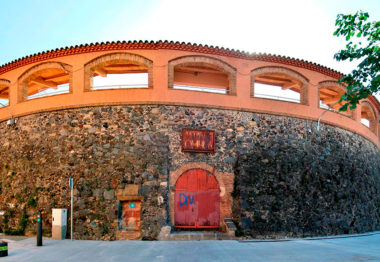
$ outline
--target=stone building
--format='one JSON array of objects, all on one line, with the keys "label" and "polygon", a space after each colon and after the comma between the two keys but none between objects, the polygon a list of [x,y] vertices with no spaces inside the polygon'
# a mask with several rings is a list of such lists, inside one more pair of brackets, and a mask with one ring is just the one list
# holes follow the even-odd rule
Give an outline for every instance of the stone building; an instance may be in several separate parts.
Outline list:
[{"label": "stone building", "polygon": [[[345,88],[336,82],[343,75],[331,69],[306,61],[273,55],[251,54],[222,48],[174,42],[138,42],[134,41],[91,44],[57,49],[25,57],[0,66],[0,115],[1,211],[0,229],[8,233],[35,234],[36,214],[42,212],[46,235],[51,231],[51,208],[70,208],[69,176],[74,178],[74,239],[157,239],[164,228],[179,229],[229,231],[226,222],[230,218],[236,223],[236,235],[251,237],[312,236],[380,230],[380,184],[379,121],[380,103],[372,95],[352,111],[342,112],[337,111],[342,104],[337,103]],[[316,124],[319,118],[321,123],[319,131]]]}]

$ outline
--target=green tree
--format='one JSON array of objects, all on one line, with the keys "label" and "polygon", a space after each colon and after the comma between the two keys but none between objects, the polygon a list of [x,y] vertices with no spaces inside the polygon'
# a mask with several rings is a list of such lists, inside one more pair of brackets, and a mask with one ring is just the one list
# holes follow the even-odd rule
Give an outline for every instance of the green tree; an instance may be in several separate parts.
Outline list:
[{"label": "green tree", "polygon": [[348,101],[340,109],[341,111],[345,111],[349,108],[354,109],[361,99],[367,98],[371,94],[379,93],[380,87],[380,46],[380,21],[367,21],[369,17],[369,13],[359,11],[352,15],[338,14],[335,25],[336,25],[336,30],[333,34],[338,37],[344,37],[347,42],[346,49],[341,50],[333,56],[338,61],[343,61],[347,60],[352,61],[357,60],[360,62],[357,67],[350,73],[339,80],[338,82],[345,84],[347,88],[346,93],[341,97],[340,101]]}]

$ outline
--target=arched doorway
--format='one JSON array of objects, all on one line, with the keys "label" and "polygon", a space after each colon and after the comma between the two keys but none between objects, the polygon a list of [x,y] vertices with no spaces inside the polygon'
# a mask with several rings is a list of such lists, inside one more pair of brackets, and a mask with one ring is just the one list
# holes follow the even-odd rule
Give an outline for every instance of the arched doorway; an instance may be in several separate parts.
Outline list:
[{"label": "arched doorway", "polygon": [[175,228],[219,228],[220,201],[219,194],[219,187],[216,179],[214,175],[207,171],[202,169],[192,169],[183,173],[178,179],[175,186]]}]

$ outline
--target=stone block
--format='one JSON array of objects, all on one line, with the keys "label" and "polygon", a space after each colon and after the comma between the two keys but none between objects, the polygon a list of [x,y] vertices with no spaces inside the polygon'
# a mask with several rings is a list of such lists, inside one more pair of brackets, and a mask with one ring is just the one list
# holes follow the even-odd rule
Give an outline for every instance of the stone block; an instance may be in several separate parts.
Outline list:
[{"label": "stone block", "polygon": [[166,226],[162,227],[159,234],[157,238],[159,239],[157,240],[169,240],[170,238],[171,227],[169,226]]},{"label": "stone block", "polygon": [[116,189],[116,196],[118,197],[123,196],[123,194],[124,190],[122,189]]},{"label": "stone block", "polygon": [[122,196],[133,195],[138,195],[139,186],[138,185],[130,184],[131,185],[126,185],[122,193]]},{"label": "stone block", "polygon": [[153,108],[151,111],[152,114],[158,114],[160,111],[160,109],[158,108]]},{"label": "stone block", "polygon": [[102,195],[102,190],[100,189],[94,189],[93,192],[93,196],[97,198],[100,198]]},{"label": "stone block", "polygon": [[114,199],[115,195],[115,190],[113,189],[109,190],[105,190],[103,194],[105,200],[110,200]]}]

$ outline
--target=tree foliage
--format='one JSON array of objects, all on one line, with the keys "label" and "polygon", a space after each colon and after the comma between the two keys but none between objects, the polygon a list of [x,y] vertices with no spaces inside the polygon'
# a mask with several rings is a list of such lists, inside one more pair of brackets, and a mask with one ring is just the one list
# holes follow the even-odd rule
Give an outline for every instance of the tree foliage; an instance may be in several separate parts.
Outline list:
[{"label": "tree foliage", "polygon": [[336,30],[333,34],[338,37],[344,37],[347,42],[346,49],[340,51],[333,56],[338,61],[343,61],[347,60],[352,61],[357,60],[361,63],[353,71],[339,80],[338,82],[345,84],[347,89],[345,94],[341,97],[340,101],[348,101],[339,109],[345,112],[348,108],[354,109],[361,99],[367,98],[371,94],[379,93],[380,87],[380,28],[380,21],[367,21],[369,17],[369,13],[359,11],[352,15],[338,14],[335,25],[336,25]]}]

